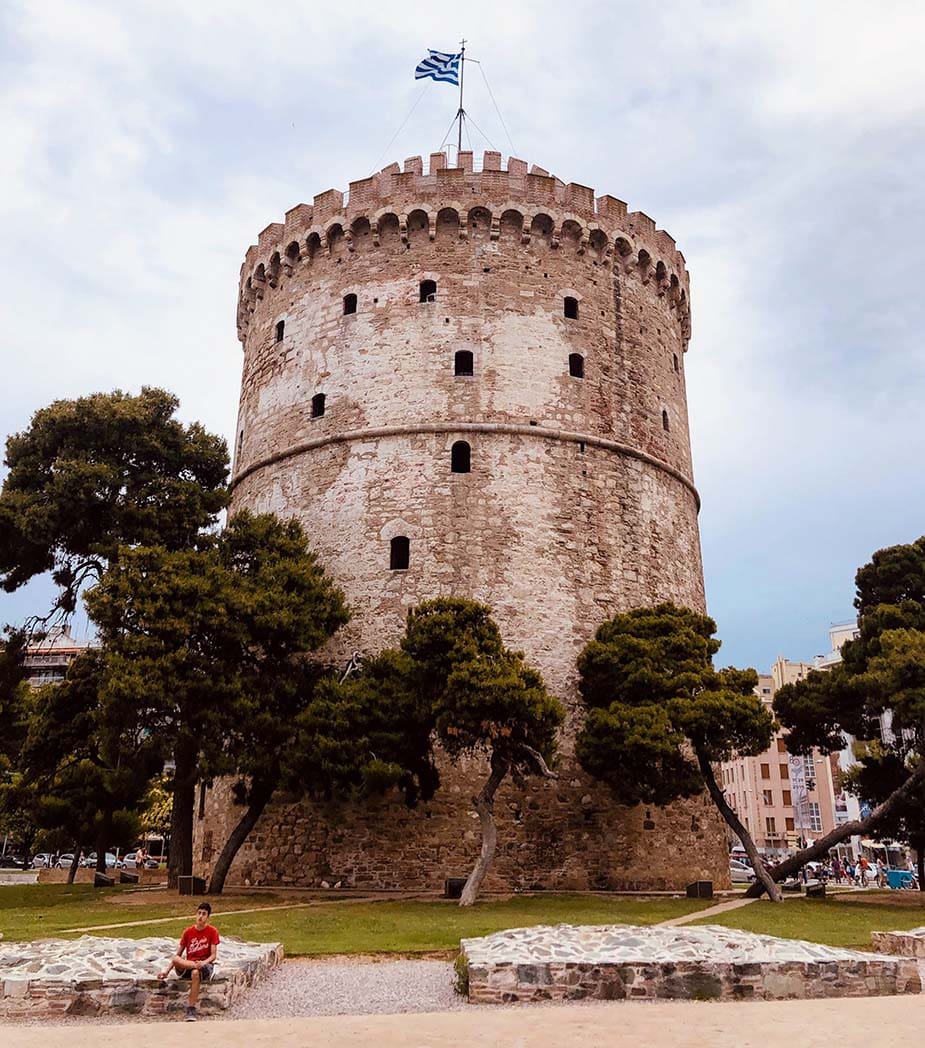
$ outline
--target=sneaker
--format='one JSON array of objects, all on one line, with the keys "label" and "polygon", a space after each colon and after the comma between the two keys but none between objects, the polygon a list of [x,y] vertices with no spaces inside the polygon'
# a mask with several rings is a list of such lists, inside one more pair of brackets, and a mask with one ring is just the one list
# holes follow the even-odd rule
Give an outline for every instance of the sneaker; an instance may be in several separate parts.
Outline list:
[{"label": "sneaker", "polygon": [[187,1006],[185,1017],[185,1021],[190,1022],[194,1022],[198,1020],[198,1009],[194,1006]]}]

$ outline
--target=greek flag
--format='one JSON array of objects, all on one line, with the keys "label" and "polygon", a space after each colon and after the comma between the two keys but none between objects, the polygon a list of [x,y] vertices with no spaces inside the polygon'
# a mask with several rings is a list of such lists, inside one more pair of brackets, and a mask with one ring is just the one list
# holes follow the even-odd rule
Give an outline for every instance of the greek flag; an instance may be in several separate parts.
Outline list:
[{"label": "greek flag", "polygon": [[451,54],[430,50],[429,57],[421,61],[417,66],[415,72],[415,79],[429,78],[459,86],[459,66],[461,53]]}]

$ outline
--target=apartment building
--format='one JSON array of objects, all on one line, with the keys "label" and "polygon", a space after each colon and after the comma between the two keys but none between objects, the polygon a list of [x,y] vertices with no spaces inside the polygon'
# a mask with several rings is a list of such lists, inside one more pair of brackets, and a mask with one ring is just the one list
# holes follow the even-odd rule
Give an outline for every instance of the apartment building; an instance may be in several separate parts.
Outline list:
[{"label": "apartment building", "polygon": [[51,628],[43,639],[27,646],[22,660],[27,673],[27,682],[32,688],[51,683],[59,683],[65,679],[68,665],[90,646],[88,641],[79,641],[72,637],[66,626],[57,626]]},{"label": "apartment building", "polygon": [[[770,857],[778,857],[820,837],[857,813],[857,801],[840,788],[839,766],[846,768],[851,761],[850,753],[826,755],[816,750],[805,756],[789,754],[781,731],[777,732],[768,751],[754,757],[747,757],[722,763],[722,779],[727,798],[753,837],[760,851]],[[827,670],[840,660],[839,649],[844,642],[857,634],[854,624],[834,626],[829,630],[831,649],[827,655],[819,655],[811,662],[792,662],[781,657],[776,660],[769,674],[760,675],[756,692],[770,710],[776,692],[784,685],[802,680],[811,670]]]}]

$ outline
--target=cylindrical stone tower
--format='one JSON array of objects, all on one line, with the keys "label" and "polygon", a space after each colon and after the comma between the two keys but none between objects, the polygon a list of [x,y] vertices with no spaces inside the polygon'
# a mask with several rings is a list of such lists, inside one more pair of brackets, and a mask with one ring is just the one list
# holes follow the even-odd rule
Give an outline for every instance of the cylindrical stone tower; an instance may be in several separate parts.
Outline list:
[{"label": "cylindrical stone tower", "polygon": [[[234,507],[299,518],[325,567],[345,590],[354,618],[336,639],[332,655],[378,650],[398,640],[408,608],[435,595],[464,595],[490,604],[508,646],[522,649],[569,708],[558,783],[538,782],[521,791],[509,784],[499,793],[499,851],[488,887],[596,888],[674,887],[698,877],[728,880],[724,831],[712,807],[700,799],[653,811],[620,808],[576,767],[571,749],[577,722],[575,659],[598,625],[615,612],[668,599],[702,611],[704,598],[683,366],[689,334],[689,284],[683,258],[670,237],[645,215],[523,162],[487,152],[480,172],[468,152],[453,170],[435,153],[426,176],[417,156],[350,186],[349,198],[330,190],[263,230],[242,267],[238,315],[244,365],[234,469]],[[330,878],[365,887],[438,887],[446,876],[466,874],[478,848],[477,825],[467,814],[475,779],[449,766],[435,800],[410,811],[395,797],[367,805],[278,804],[265,815],[233,865],[232,880],[313,885]],[[205,799],[196,859],[208,870],[234,812],[227,787],[219,785]]]}]

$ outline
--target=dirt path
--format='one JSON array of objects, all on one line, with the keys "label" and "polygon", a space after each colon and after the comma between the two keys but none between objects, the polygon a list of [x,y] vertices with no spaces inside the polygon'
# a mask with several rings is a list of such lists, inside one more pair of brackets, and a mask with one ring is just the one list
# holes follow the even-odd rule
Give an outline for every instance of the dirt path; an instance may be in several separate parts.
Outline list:
[{"label": "dirt path", "polygon": [[[203,1021],[192,1028],[181,1022],[156,1022],[143,1027],[161,1048],[180,1048],[195,1043],[198,1048],[302,1048],[306,1045],[344,1048],[454,1048],[468,1044],[486,1048],[577,1048],[642,1045],[652,1048],[784,1048],[807,1041],[807,1031],[837,1031],[838,1048],[860,1048],[908,1041],[925,1021],[925,996],[772,1002],[721,1002],[606,1003],[506,1007],[502,1006],[468,1007],[464,1011],[395,1015],[351,1016],[275,1020]],[[138,1039],[139,1024],[16,1026],[16,1048],[119,1048]]]}]

